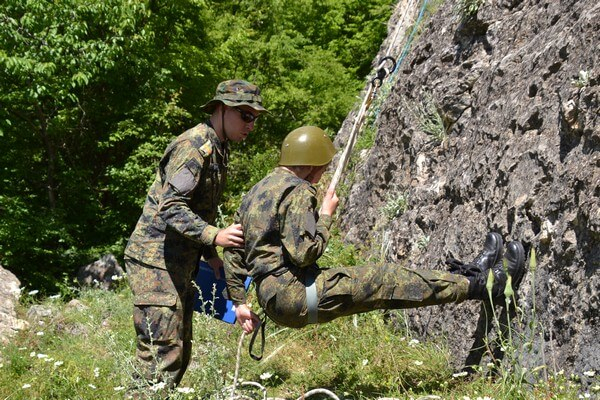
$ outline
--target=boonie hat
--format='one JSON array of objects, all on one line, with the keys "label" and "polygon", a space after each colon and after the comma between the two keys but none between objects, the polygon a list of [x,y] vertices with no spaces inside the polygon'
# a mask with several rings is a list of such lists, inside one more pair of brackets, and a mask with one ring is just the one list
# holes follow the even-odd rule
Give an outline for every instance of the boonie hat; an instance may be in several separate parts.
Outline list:
[{"label": "boonie hat", "polygon": [[251,107],[255,110],[261,112],[269,112],[262,105],[262,98],[260,95],[260,89],[256,85],[244,80],[228,80],[220,83],[217,87],[215,97],[200,108],[207,113],[212,113],[219,101],[229,106],[234,107],[242,105],[246,105]]}]

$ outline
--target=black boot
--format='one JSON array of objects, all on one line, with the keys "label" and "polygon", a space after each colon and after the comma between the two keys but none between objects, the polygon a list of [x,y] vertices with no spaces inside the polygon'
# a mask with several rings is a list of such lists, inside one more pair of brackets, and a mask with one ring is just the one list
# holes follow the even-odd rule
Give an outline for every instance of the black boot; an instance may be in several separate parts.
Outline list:
[{"label": "black boot", "polygon": [[[505,271],[502,259],[491,268],[494,278],[493,286],[491,292],[491,296],[494,303],[501,303],[504,295],[508,275],[512,276],[512,288],[516,292],[525,272],[525,259],[524,250],[522,244],[516,240],[508,244],[505,256],[507,266]],[[469,288],[468,299],[472,299],[489,301],[490,297],[487,290],[488,271],[483,271],[472,276],[467,276],[470,283]]]},{"label": "black boot", "polygon": [[449,266],[449,272],[466,276],[474,276],[480,273],[485,272],[492,267],[502,259],[502,252],[503,242],[500,234],[493,232],[489,232],[486,237],[483,250],[472,262],[465,264],[455,259],[449,259],[445,261]]}]

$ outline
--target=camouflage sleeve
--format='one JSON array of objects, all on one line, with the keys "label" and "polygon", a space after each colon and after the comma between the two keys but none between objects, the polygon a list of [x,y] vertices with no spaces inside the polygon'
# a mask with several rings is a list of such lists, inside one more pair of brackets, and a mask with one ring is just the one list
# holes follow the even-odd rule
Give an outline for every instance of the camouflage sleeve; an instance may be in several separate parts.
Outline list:
[{"label": "camouflage sleeve", "polygon": [[202,176],[203,165],[206,161],[198,150],[190,142],[184,142],[171,153],[168,163],[164,166],[163,191],[159,206],[159,215],[168,226],[188,238],[207,246],[212,246],[219,229],[204,221],[190,209],[189,204],[192,195]]},{"label": "camouflage sleeve", "polygon": [[[246,300],[246,295],[245,282],[246,278],[249,274],[245,260],[245,252],[244,248],[238,248],[230,247],[224,249],[224,268],[228,297],[236,306],[240,304],[245,304]],[[239,215],[239,211],[237,211],[233,220],[238,224],[240,220]]]},{"label": "camouflage sleeve", "polygon": [[317,209],[316,190],[311,186],[300,185],[296,188],[285,198],[280,207],[280,229],[282,242],[293,263],[299,267],[306,267],[315,263],[325,250],[330,236],[329,231],[331,224],[331,216],[319,219],[317,215]]}]

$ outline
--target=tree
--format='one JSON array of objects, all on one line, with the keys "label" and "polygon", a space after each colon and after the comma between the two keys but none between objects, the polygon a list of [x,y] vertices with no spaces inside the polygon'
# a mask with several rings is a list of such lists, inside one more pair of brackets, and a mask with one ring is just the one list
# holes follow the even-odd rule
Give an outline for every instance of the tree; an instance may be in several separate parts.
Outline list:
[{"label": "tree", "polygon": [[175,136],[204,118],[199,107],[213,96],[216,84],[223,79],[242,78],[259,83],[271,115],[261,119],[250,141],[234,148],[232,171],[224,212],[229,215],[237,205],[241,194],[275,163],[279,144],[287,132],[301,124],[317,124],[334,134],[353,103],[385,31],[385,21],[391,10],[387,0],[318,1],[314,0],[256,2],[252,1],[164,0],[131,1],[117,0],[6,0],[0,4],[0,145],[3,156],[0,160],[0,263],[12,270],[28,285],[48,289],[63,272],[71,276],[77,267],[110,250],[119,256],[140,212],[144,196],[164,147]]}]

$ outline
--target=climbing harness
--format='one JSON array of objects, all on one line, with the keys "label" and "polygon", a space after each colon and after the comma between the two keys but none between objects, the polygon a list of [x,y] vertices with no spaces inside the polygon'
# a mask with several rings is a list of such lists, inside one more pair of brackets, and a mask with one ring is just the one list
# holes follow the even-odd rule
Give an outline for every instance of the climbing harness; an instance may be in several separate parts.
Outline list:
[{"label": "climbing harness", "polygon": [[315,272],[307,269],[305,278],[306,294],[306,298],[308,318],[308,324],[316,324],[318,320],[318,299],[316,287],[316,277]]}]

